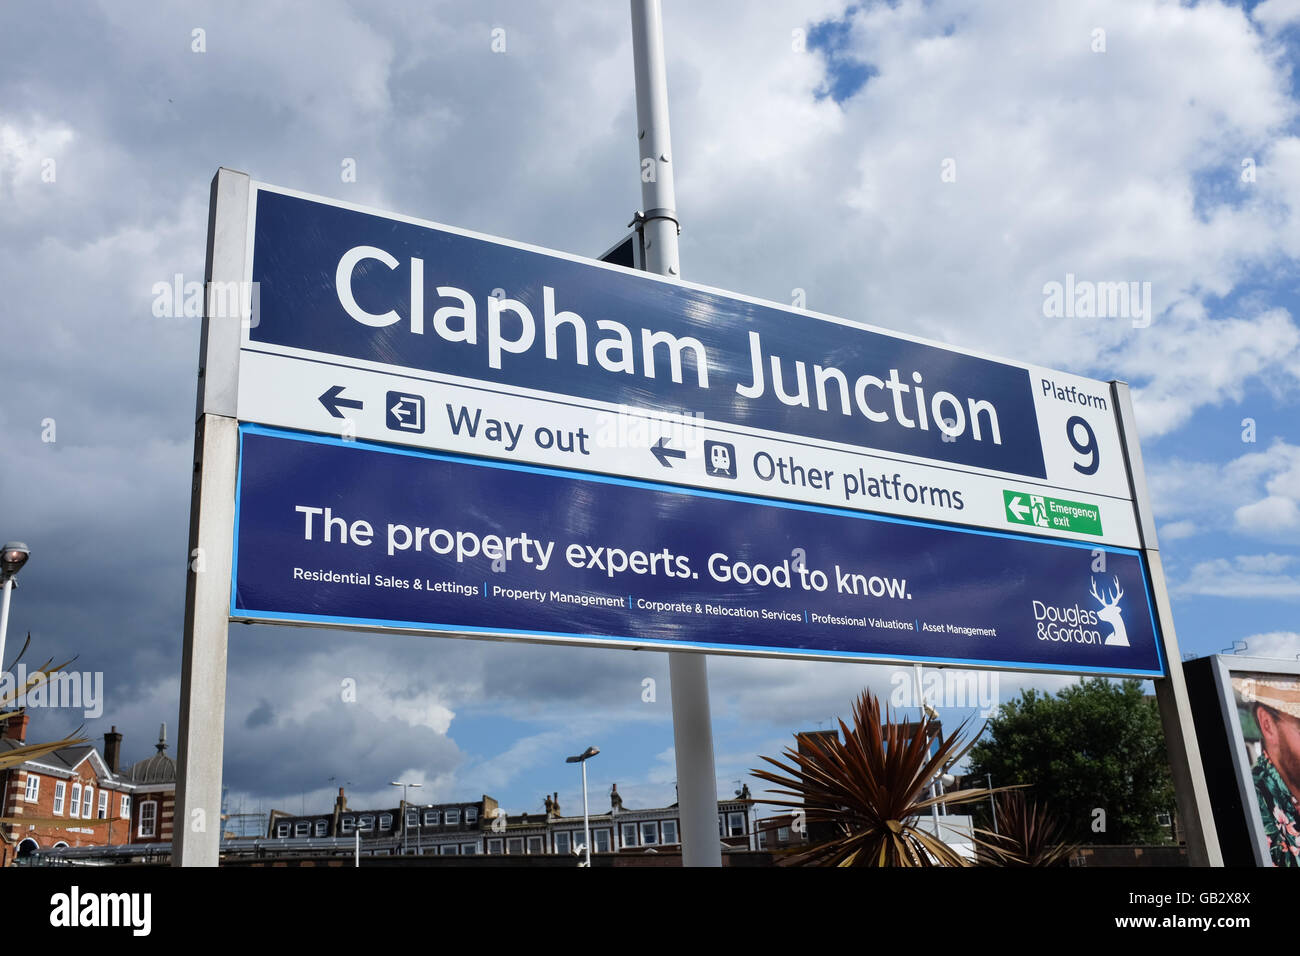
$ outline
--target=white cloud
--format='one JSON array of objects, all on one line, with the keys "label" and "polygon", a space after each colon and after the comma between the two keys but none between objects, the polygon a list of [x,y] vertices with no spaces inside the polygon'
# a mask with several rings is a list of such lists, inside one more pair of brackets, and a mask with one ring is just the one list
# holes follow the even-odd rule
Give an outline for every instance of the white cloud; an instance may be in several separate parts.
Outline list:
[{"label": "white cloud", "polygon": [[1185,520],[1172,522],[1160,525],[1157,536],[1159,541],[1172,541],[1190,537],[1196,534],[1201,529],[1196,522]]},{"label": "white cloud", "polygon": [[1287,573],[1288,569],[1297,562],[1297,558],[1291,555],[1270,553],[1262,555],[1241,555],[1230,558],[1219,558],[1197,563],[1186,580],[1174,589],[1178,593],[1233,598],[1257,598],[1290,599],[1300,597],[1300,575]]},{"label": "white cloud", "polygon": [[1234,513],[1237,526],[1243,530],[1259,534],[1274,534],[1291,532],[1300,527],[1300,507],[1293,498],[1271,495],[1259,501],[1238,508]]},{"label": "white cloud", "polygon": [[1275,33],[1284,28],[1300,21],[1300,0],[1264,0],[1251,11],[1251,17],[1258,23],[1265,27],[1268,32]]},{"label": "white cloud", "polygon": [[1300,446],[1277,438],[1263,451],[1251,451],[1223,463],[1170,460],[1152,464],[1147,475],[1157,515],[1164,521],[1158,533],[1162,539],[1175,540],[1203,533],[1230,530],[1253,537],[1295,543],[1295,531],[1300,525]]},{"label": "white cloud", "polygon": [[1242,653],[1253,657],[1271,657],[1295,661],[1300,654],[1300,633],[1292,631],[1275,631],[1250,635],[1243,639],[1247,649]]}]

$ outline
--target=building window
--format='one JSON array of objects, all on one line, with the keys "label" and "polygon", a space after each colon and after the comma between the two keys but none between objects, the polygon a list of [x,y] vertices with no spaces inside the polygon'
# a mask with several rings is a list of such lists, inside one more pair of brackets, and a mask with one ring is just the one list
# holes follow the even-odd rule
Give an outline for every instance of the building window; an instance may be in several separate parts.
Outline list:
[{"label": "building window", "polygon": [[440,813],[438,810],[430,809],[424,811],[423,820],[425,826],[435,826],[439,825],[440,819]]},{"label": "building window", "polygon": [[524,849],[524,843],[522,838],[509,838],[506,842],[506,849],[507,855],[523,855]]},{"label": "building window", "polygon": [[355,822],[353,816],[344,816],[340,818],[340,826],[342,834],[351,834],[353,831]]},{"label": "building window", "polygon": [[570,833],[566,832],[555,832],[554,839],[555,853],[567,855],[571,852],[571,842]]},{"label": "building window", "polygon": [[490,855],[499,855],[503,854],[503,840],[500,838],[491,838],[487,840],[487,853]]},{"label": "building window", "polygon": [[726,835],[724,819],[723,815],[719,813],[718,818],[718,828],[719,836],[724,836]]},{"label": "building window", "polygon": [[777,833],[778,842],[783,843],[788,842],[790,837],[790,829],[787,827],[779,827]]},{"label": "building window", "polygon": [[358,829],[362,832],[373,832],[375,821],[373,815],[367,814],[358,817]]},{"label": "building window", "polygon": [[120,801],[120,818],[129,819],[130,813],[131,797],[126,794],[122,794]]},{"label": "building window", "polygon": [[663,843],[671,845],[679,842],[677,831],[677,820],[667,820],[662,823],[663,839]]},{"label": "building window", "polygon": [[544,853],[543,840],[542,836],[531,836],[527,838],[527,850],[528,854],[540,854]]},{"label": "building window", "polygon": [[656,845],[659,841],[659,827],[657,822],[646,822],[641,825],[641,837],[643,845]]},{"label": "building window", "polygon": [[82,788],[80,783],[76,783],[72,785],[69,807],[69,816],[75,818],[80,816],[80,808],[81,792]]},{"label": "building window", "polygon": [[104,820],[107,816],[108,808],[109,792],[105,790],[101,790],[99,798],[97,817]]},{"label": "building window", "polygon": [[151,837],[155,836],[157,813],[157,801],[145,801],[140,804],[140,810],[138,836],[143,837]]},{"label": "building window", "polygon": [[757,834],[757,844],[759,849],[765,849],[767,845],[767,831],[765,830],[759,830]]},{"label": "building window", "polygon": [[39,776],[35,774],[29,774],[27,778],[26,785],[25,799],[29,802],[33,802],[37,801],[39,792]]},{"label": "building window", "polygon": [[380,815],[379,821],[380,829],[386,831],[392,829],[393,819],[392,814],[385,813]]},{"label": "building window", "polygon": [[471,843],[469,844],[461,844],[461,855],[476,855],[478,851],[476,844]]},{"label": "building window", "polygon": [[470,807],[465,809],[465,821],[466,825],[472,825],[476,824],[478,816],[478,810],[474,807]]},{"label": "building window", "polygon": [[317,837],[325,837],[328,833],[328,821],[319,818],[314,825],[314,835]]},{"label": "building window", "polygon": [[459,847],[454,844],[447,844],[440,847],[439,850],[440,855],[458,855],[459,851]]},{"label": "building window", "polygon": [[310,821],[300,821],[294,824],[294,837],[305,837],[310,836],[311,825]]},{"label": "building window", "polygon": [[56,781],[55,785],[53,809],[53,813],[57,815],[63,815],[66,786],[65,781]]},{"label": "building window", "polygon": [[637,825],[634,823],[624,823],[621,832],[622,844],[624,847],[637,846]]},{"label": "building window", "polygon": [[600,853],[610,851],[611,830],[607,829],[599,829],[592,832],[594,851]]},{"label": "building window", "polygon": [[445,823],[450,826],[455,826],[460,824],[460,810],[452,808],[454,809],[448,809],[445,814]]},{"label": "building window", "polygon": [[406,811],[405,824],[405,828],[413,828],[419,826],[419,812],[414,809],[409,809]]},{"label": "building window", "polygon": [[276,838],[286,838],[290,836],[291,832],[291,825],[285,821],[281,823],[277,824],[276,833]]},{"label": "building window", "polygon": [[84,790],[82,809],[82,817],[86,819],[93,819],[94,795],[94,786],[87,785]]},{"label": "building window", "polygon": [[734,836],[738,836],[743,835],[745,831],[744,814],[739,812],[733,812],[728,814],[729,835]]}]

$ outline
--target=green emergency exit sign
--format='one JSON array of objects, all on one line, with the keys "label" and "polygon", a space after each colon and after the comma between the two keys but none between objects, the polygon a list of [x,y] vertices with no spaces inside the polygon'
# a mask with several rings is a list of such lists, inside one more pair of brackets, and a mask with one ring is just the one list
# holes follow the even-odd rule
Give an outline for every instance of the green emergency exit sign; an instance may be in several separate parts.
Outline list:
[{"label": "green emergency exit sign", "polygon": [[1012,523],[1032,526],[1045,529],[1096,535],[1103,534],[1099,508],[1094,505],[1004,489],[1004,503],[1007,520]]}]

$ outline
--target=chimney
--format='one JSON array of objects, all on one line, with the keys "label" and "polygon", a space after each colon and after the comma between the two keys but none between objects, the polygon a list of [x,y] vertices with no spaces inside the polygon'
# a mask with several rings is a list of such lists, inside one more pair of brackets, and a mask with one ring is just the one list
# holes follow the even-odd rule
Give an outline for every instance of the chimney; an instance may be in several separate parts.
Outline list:
[{"label": "chimney", "polygon": [[20,743],[24,743],[30,719],[28,714],[24,711],[9,717],[4,723],[0,738],[16,740]]},{"label": "chimney", "polygon": [[553,800],[554,812],[557,817],[561,815],[560,812],[560,805],[558,799],[558,791],[553,793]]},{"label": "chimney", "polygon": [[117,731],[114,724],[109,732],[104,735],[104,758],[110,772],[116,775],[119,771],[120,752],[123,735]]},{"label": "chimney", "polygon": [[347,802],[344,790],[344,787],[340,786],[335,805],[336,812],[344,812],[348,810]]}]

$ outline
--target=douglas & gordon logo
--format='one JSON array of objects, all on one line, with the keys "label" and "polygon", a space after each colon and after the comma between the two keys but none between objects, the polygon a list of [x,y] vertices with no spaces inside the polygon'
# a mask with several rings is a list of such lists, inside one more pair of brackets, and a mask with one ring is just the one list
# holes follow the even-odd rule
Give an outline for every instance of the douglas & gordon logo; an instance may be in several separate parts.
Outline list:
[{"label": "douglas & gordon logo", "polygon": [[[1032,601],[1038,639],[1061,642],[1129,647],[1129,643],[1119,603],[1124,594],[1116,575],[1114,591],[1103,596],[1098,591],[1095,579],[1091,582],[1091,595],[1101,606],[1096,609],[1083,608],[1077,604],[1067,607],[1046,604],[1036,599]],[[1109,633],[1103,635],[1103,625],[1107,626]]]}]

